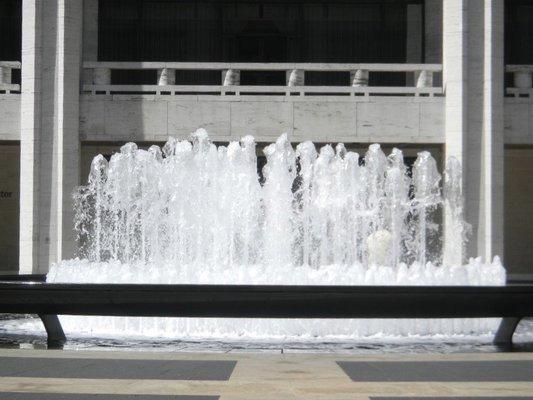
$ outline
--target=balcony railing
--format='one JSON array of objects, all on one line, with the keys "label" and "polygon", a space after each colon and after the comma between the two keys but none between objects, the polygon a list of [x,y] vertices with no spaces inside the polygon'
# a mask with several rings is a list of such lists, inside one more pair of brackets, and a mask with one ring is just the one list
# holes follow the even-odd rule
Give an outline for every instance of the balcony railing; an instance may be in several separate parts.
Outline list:
[{"label": "balcony railing", "polygon": [[506,95],[510,97],[518,97],[533,98],[532,78],[533,76],[533,65],[506,65],[506,73],[512,75],[512,86],[506,88]]},{"label": "balcony railing", "polygon": [[[439,64],[331,64],[309,63],[206,63],[181,62],[84,62],[84,82],[82,92],[94,95],[102,95],[135,93],[160,95],[213,95],[230,96],[251,95],[316,96],[334,95],[343,96],[365,96],[394,95],[431,97],[442,95],[442,87],[434,87],[434,75],[441,73],[443,67]],[[118,85],[111,82],[111,70],[157,70],[157,81],[150,85]],[[285,72],[286,84],[282,86],[264,85],[240,85],[241,71],[270,72]],[[176,71],[220,71],[220,84],[206,85],[176,85]],[[305,72],[350,72],[345,86],[313,86],[305,84]],[[387,87],[383,86],[369,86],[369,80],[373,73],[407,74],[409,85]]]},{"label": "balcony railing", "polygon": [[0,93],[6,93],[8,94],[13,92],[20,93],[20,85],[12,83],[12,71],[18,69],[19,71],[21,67],[21,63],[17,61],[0,61]]},{"label": "balcony railing", "polygon": [[[294,64],[272,63],[198,63],[176,62],[84,62],[83,67],[86,72],[82,92],[92,94],[141,93],[161,95],[202,94],[234,95],[247,94],[302,95],[342,95],[361,96],[384,95],[443,96],[443,88],[434,86],[435,76],[442,73],[442,65],[438,64],[328,64],[308,63]],[[511,97],[533,98],[533,65],[507,65],[505,71],[511,78],[511,83],[506,88],[506,96]],[[111,70],[157,70],[157,82],[152,85],[121,85],[111,84]],[[286,86],[240,85],[240,71],[286,71]],[[176,71],[207,71],[219,70],[221,74],[221,85],[174,85]],[[350,72],[350,77],[345,86],[308,86],[304,84],[306,71],[317,72]],[[0,94],[20,93],[20,84],[13,83],[12,71],[21,69],[21,63],[17,61],[0,61]],[[412,86],[369,86],[370,74],[377,73],[395,73],[404,72],[411,75]]]}]

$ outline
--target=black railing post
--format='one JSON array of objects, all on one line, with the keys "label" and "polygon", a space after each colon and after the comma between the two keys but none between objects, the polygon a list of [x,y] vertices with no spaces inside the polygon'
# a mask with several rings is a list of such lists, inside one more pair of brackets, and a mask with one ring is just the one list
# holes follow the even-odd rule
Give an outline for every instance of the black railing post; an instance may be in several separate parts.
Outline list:
[{"label": "black railing post", "polygon": [[60,322],[57,315],[49,314],[39,314],[39,316],[42,321],[44,326],[47,333],[47,343],[48,349],[62,349],[64,344],[66,341],[66,337],[63,330]]},{"label": "black railing post", "polygon": [[512,338],[515,331],[521,319],[522,318],[516,317],[504,317],[501,321],[497,331],[494,338],[493,343],[498,345],[511,346],[512,344]]}]

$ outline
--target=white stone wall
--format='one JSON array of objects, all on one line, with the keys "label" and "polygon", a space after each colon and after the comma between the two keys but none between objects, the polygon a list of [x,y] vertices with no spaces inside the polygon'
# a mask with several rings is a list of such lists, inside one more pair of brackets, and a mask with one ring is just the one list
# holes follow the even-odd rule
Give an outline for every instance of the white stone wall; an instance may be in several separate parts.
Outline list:
[{"label": "white stone wall", "polygon": [[[132,132],[117,131],[119,124],[112,123],[113,113],[104,106],[114,98],[124,105],[112,107],[126,110],[131,106],[124,101],[143,101],[152,102],[156,101],[153,96],[143,100],[134,96],[116,96],[104,99],[82,94],[80,108],[80,133],[84,139],[92,141],[103,140],[134,140],[139,137],[143,140],[162,141],[175,128],[175,124],[165,126],[165,119],[150,124],[150,117],[138,118],[138,123],[126,122],[132,125]],[[429,102],[420,103],[420,132],[416,135],[396,135],[395,130],[385,131],[387,124],[383,124],[381,137],[373,136],[376,140],[388,142],[444,143],[443,127],[444,123],[444,98]],[[504,103],[504,144],[533,145],[533,101],[529,98],[505,98]],[[223,139],[231,137],[229,128],[230,122],[221,119],[217,121],[217,111],[208,106],[219,102],[211,101],[197,109],[190,122],[182,117],[182,126],[176,131],[175,135],[184,135],[199,126],[205,126]],[[20,95],[12,94],[10,95],[0,95],[0,141],[20,140]],[[166,118],[168,107],[167,101],[163,100],[160,105],[162,118]],[[394,99],[388,98],[382,108],[395,108]],[[357,135],[357,140],[365,141],[364,135]],[[197,102],[183,101],[184,104],[197,104]],[[131,108],[143,108],[136,103]],[[397,107],[403,111],[409,106]],[[221,105],[226,108],[229,116],[229,107]],[[381,105],[375,105],[376,109],[380,109]],[[289,124],[281,124],[281,128]],[[366,125],[362,120],[360,125]],[[409,128],[403,131],[409,133]],[[403,97],[399,102],[404,103]],[[375,114],[381,118],[379,112]],[[274,131],[269,136],[275,135]],[[331,140],[337,140],[332,136]]]},{"label": "white stone wall", "polygon": [[71,192],[77,186],[79,179],[79,90],[81,50],[82,0],[60,0],[56,1],[24,0],[23,10],[21,111],[21,177],[20,226],[20,271],[26,273],[47,271],[50,264],[72,255],[75,247],[72,218],[72,207]]},{"label": "white stone wall", "polygon": [[[123,102],[130,101],[137,102],[141,101],[152,102],[156,101],[153,96],[143,100],[134,96],[118,96],[102,98],[82,94],[80,104],[80,135],[86,140],[92,141],[111,140],[147,140],[160,141],[167,137],[169,132],[174,135],[185,135],[198,126],[205,126],[218,136],[225,138],[231,137],[229,120],[217,119],[220,112],[209,106],[218,102],[212,101],[195,110],[190,122],[182,117],[182,125],[174,134],[175,124],[167,125],[165,120],[155,121],[150,117],[137,118],[139,123],[125,122],[131,126],[132,132],[121,131],[117,130],[121,124],[112,122],[115,117],[105,105],[112,100],[116,100],[123,105],[111,107],[122,109],[127,114],[126,110],[145,107],[137,104]],[[420,103],[420,133],[415,135],[410,134],[412,128],[404,128],[405,135],[397,135],[394,127],[387,131],[387,124],[382,124],[381,135],[367,138],[387,142],[444,143],[444,106],[441,98],[431,102]],[[504,144],[512,144],[529,145],[533,144],[533,101],[529,98],[504,98]],[[20,95],[12,94],[10,95],[0,95],[0,141],[20,141]],[[152,106],[162,110],[159,115],[166,119],[169,104],[167,100],[163,100],[159,106]],[[388,98],[383,105],[383,110],[396,107],[393,99]],[[399,101],[401,112],[407,108],[402,97]],[[175,102],[199,106],[195,101],[176,101]],[[361,120],[360,124],[363,131],[370,128]],[[365,135],[357,135],[357,141],[365,141]],[[223,115],[229,115],[228,105],[220,107],[227,110]],[[375,109],[379,111],[382,106],[375,103]],[[330,140],[336,140],[336,136],[332,135]],[[267,137],[275,135],[273,130]],[[334,125],[330,125],[331,129],[336,130]],[[375,116],[381,118],[378,111]],[[281,124],[281,128],[290,124]],[[381,124],[378,120],[374,125]],[[176,111],[171,105],[171,111]]]},{"label": "white stone wall", "polygon": [[0,142],[5,141],[20,140],[20,95],[14,94],[0,94]]},{"label": "white stone wall", "polygon": [[215,96],[204,100],[196,96],[179,100],[173,96],[127,96],[123,95],[103,96],[82,95],[80,109],[80,133],[83,140],[92,141],[164,141],[170,136],[186,137],[200,126],[206,128],[215,140],[234,140],[248,134],[254,135],[258,141],[271,141],[284,132],[289,133],[294,141],[312,140],[318,142],[339,141],[350,142],[443,143],[443,98],[385,97],[372,96],[369,101],[339,100],[322,98],[306,100],[272,100],[272,96],[247,96],[246,100],[239,98],[232,100]]},{"label": "white stone wall", "polygon": [[528,98],[506,98],[504,104],[504,134],[505,144],[524,145],[529,145],[533,144],[533,101]]},{"label": "white stone wall", "polygon": [[[488,261],[495,255],[503,255],[503,58],[503,2],[499,0],[446,0],[443,4],[443,84],[445,91],[445,127],[446,155],[457,157],[463,166],[463,191],[465,202],[465,219],[474,227],[467,251],[461,258],[480,256]],[[446,231],[446,235],[456,235],[454,231]],[[454,259],[448,262],[458,262],[453,254]]]}]

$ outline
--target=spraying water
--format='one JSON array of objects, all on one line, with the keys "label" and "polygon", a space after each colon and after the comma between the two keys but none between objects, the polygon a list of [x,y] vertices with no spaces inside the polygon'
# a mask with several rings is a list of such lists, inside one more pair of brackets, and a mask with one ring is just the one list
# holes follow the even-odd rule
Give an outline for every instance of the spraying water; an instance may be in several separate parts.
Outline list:
[{"label": "spraying water", "polygon": [[[267,162],[263,170],[264,184],[260,184],[257,168],[256,145],[252,136],[218,147],[211,143],[205,130],[197,130],[189,141],[178,141],[172,137],[161,149],[155,145],[144,151],[130,142],[108,161],[101,154],[93,160],[87,186],[81,186],[75,196],[76,228],[79,235],[82,259],[68,260],[51,267],[47,280],[57,282],[170,283],[393,285],[499,285],[505,283],[505,271],[497,259],[491,264],[482,264],[479,259],[463,263],[462,256],[468,228],[462,217],[461,167],[455,158],[448,160],[444,178],[439,174],[435,160],[428,152],[420,152],[411,172],[404,163],[402,152],[395,148],[387,158],[378,144],[371,145],[364,156],[346,150],[343,144],[323,146],[318,152],[312,142],[301,143],[294,150],[286,134],[264,149]],[[493,322],[485,320],[456,323],[449,321],[387,323],[376,321],[287,321],[277,324],[262,320],[210,321],[178,319],[131,325],[127,319],[93,318],[90,329],[123,332],[178,332],[182,335],[255,336],[322,336],[342,334],[366,335],[378,333],[409,334],[485,332],[493,328]],[[457,230],[455,239],[441,245],[443,210],[445,223]]]}]

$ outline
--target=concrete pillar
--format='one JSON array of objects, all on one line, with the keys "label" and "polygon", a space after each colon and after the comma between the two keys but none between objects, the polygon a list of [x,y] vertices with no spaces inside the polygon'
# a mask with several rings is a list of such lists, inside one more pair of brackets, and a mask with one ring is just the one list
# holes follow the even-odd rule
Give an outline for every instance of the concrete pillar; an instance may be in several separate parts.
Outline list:
[{"label": "concrete pillar", "polygon": [[505,70],[504,61],[504,0],[485,0],[484,15],[485,20],[484,35],[484,97],[483,158],[483,179],[484,197],[482,214],[484,217],[482,227],[482,232],[478,234],[479,239],[484,245],[483,252],[486,260],[496,255],[504,256],[504,223],[503,219],[504,209],[504,77]]},{"label": "concrete pillar", "polygon": [[442,37],[443,31],[443,0],[425,0],[424,7],[424,63],[434,63],[438,64],[442,63],[442,49],[443,41]]},{"label": "concrete pillar", "polygon": [[[83,0],[83,43],[82,47],[83,61],[98,61],[98,0]],[[82,69],[82,79],[85,84],[93,84],[92,70],[88,70]]]},{"label": "concrete pillar", "polygon": [[422,54],[423,16],[422,12],[423,8],[421,4],[407,4],[407,28],[406,51],[406,63],[418,63],[422,62]]},{"label": "concrete pillar", "polygon": [[[503,0],[446,0],[443,4],[443,65],[444,69],[446,157],[455,156],[463,165],[463,190],[466,221],[472,225],[472,234],[466,252],[461,258],[480,255],[486,262],[496,255],[501,255],[503,250],[503,70]],[[446,229],[445,223],[445,239],[458,233]]]},{"label": "concrete pillar", "polygon": [[[405,61],[408,63],[421,63],[423,52],[422,53],[423,17],[422,12],[423,8],[421,4],[407,4],[407,26],[406,49],[406,57]],[[406,75],[406,86],[413,86],[417,83],[414,74],[408,72]]]},{"label": "concrete pillar", "polygon": [[73,256],[75,248],[73,221],[72,192],[79,182],[79,92],[82,30],[82,0],[23,0],[22,74],[21,103],[21,128],[20,247],[20,268],[21,273],[46,272],[50,263]]},{"label": "concrete pillar", "polygon": [[[443,31],[443,0],[425,0],[424,9],[424,62],[427,63],[442,64],[442,49],[443,41],[442,37]],[[433,85],[436,87],[442,87],[442,74],[435,74],[433,77]]]}]

